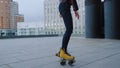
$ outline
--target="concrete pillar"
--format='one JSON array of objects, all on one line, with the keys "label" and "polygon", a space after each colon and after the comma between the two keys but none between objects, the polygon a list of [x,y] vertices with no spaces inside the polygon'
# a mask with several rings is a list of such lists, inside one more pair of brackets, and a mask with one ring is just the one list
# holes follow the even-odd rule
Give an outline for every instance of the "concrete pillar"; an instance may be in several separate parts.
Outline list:
[{"label": "concrete pillar", "polygon": [[120,39],[120,7],[119,7],[120,5],[120,1],[118,0],[105,0],[104,6],[105,20],[105,38],[110,39]]},{"label": "concrete pillar", "polygon": [[103,18],[102,20],[103,17],[100,16],[104,16],[100,13],[102,12],[101,7],[101,0],[85,0],[85,19],[86,33],[86,38],[100,38],[104,37],[104,36],[103,32],[104,34],[103,28],[104,24],[103,26],[103,20],[102,22]]}]

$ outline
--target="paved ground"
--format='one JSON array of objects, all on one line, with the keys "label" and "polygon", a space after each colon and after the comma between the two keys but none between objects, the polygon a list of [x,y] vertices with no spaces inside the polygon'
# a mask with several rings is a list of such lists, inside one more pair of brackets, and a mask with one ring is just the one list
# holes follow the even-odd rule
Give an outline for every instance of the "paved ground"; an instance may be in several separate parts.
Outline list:
[{"label": "paved ground", "polygon": [[60,49],[62,37],[47,37],[45,38],[30,38],[12,39],[1,39],[0,42],[0,68],[120,68],[120,40],[116,40],[102,39],[86,39],[78,37],[72,37],[69,44],[69,52],[76,57],[76,64],[75,62],[74,66],[64,65],[66,66],[61,66],[59,63],[59,58],[55,56],[54,56],[57,51],[58,53],[59,47]]}]

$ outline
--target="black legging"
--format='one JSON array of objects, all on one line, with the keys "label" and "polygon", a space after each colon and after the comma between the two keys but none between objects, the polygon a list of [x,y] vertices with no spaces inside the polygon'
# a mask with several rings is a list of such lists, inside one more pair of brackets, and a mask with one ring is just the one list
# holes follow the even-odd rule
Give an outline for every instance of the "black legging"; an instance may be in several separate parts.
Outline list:
[{"label": "black legging", "polygon": [[72,6],[66,3],[60,3],[59,7],[59,11],[61,15],[63,18],[63,19],[66,29],[65,33],[63,37],[62,44],[62,48],[66,50],[64,51],[67,51],[68,42],[69,42],[71,35],[73,31],[73,22],[71,13],[70,8]]}]

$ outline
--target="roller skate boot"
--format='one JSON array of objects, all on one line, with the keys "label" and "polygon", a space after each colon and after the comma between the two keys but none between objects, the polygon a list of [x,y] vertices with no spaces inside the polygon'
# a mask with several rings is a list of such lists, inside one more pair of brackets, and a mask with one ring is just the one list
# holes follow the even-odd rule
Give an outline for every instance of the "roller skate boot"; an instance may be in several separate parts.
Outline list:
[{"label": "roller skate boot", "polygon": [[61,65],[65,65],[66,63],[67,60],[68,62],[68,64],[71,65],[76,61],[74,60],[75,58],[76,57],[72,56],[67,52],[65,52],[65,50],[61,48],[60,51],[55,55],[61,58],[61,62],[60,63]]}]

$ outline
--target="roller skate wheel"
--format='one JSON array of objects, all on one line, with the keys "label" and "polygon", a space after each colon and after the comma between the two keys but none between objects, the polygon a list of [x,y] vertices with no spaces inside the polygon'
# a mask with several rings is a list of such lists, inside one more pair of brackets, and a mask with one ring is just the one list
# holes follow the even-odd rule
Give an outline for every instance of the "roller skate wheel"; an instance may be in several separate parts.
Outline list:
[{"label": "roller skate wheel", "polygon": [[67,63],[70,65],[74,65],[72,64],[75,63],[75,60],[71,60]]},{"label": "roller skate wheel", "polygon": [[61,64],[62,65],[66,65],[66,60],[65,59],[61,59],[60,65]]},{"label": "roller skate wheel", "polygon": [[66,65],[66,62],[60,62],[61,65]]}]

